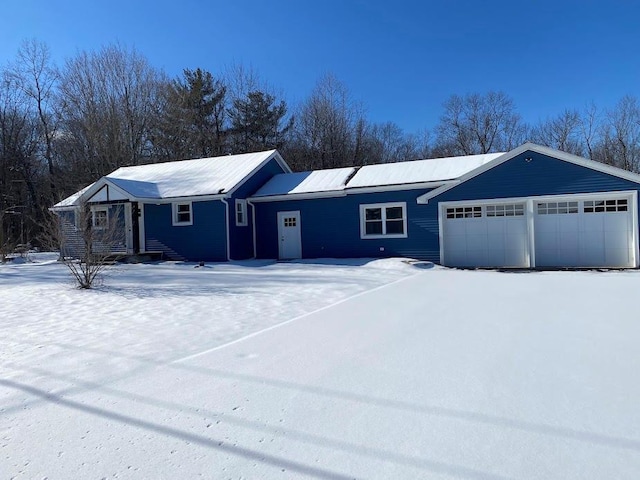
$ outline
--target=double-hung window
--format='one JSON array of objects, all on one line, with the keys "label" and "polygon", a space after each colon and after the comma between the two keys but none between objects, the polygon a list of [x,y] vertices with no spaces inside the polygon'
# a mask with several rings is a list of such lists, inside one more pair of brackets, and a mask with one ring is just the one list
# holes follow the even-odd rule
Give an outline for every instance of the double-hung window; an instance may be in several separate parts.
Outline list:
[{"label": "double-hung window", "polygon": [[96,229],[108,229],[108,207],[94,207],[92,210],[92,226]]},{"label": "double-hung window", "polygon": [[91,224],[94,226],[92,227],[97,229],[102,230],[109,228],[109,211],[107,207],[97,207],[92,210],[91,215]]},{"label": "double-hung window", "polygon": [[183,202],[179,203],[172,203],[172,208],[173,226],[178,226],[193,225],[192,206],[191,202]]},{"label": "double-hung window", "polygon": [[405,201],[396,203],[392,203],[370,204],[360,205],[360,216],[361,238],[365,239],[372,238],[407,238],[407,228],[406,205]]},{"label": "double-hung window", "polygon": [[236,199],[235,204],[236,222],[236,226],[248,226],[247,211],[247,201],[243,199]]}]

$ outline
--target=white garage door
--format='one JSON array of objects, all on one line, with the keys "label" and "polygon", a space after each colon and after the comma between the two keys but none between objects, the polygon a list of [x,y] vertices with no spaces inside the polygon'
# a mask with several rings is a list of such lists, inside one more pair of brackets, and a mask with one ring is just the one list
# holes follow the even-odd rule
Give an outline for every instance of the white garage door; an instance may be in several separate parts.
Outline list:
[{"label": "white garage door", "polygon": [[635,241],[633,215],[631,205],[632,199],[612,196],[607,198],[599,196],[598,199],[587,199],[576,201],[553,201],[535,202],[534,210],[535,220],[534,224],[535,238],[535,263],[537,267],[635,267]]},{"label": "white garage door", "polygon": [[525,268],[530,265],[529,256],[527,220],[525,214],[525,202],[504,204],[444,206],[442,211],[443,243],[443,263],[448,266],[467,267],[518,267]]}]

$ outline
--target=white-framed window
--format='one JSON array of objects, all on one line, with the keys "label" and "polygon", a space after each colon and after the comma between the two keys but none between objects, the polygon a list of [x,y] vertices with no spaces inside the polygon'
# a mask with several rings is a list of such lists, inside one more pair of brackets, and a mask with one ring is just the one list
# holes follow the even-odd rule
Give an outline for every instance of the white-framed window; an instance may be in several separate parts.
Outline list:
[{"label": "white-framed window", "polygon": [[192,203],[190,202],[177,202],[172,204],[172,222],[174,226],[185,226],[193,224]]},{"label": "white-framed window", "polygon": [[247,201],[243,199],[235,199],[235,210],[236,226],[248,226],[247,211]]},{"label": "white-framed window", "polygon": [[627,199],[612,199],[610,200],[604,200],[584,201],[584,213],[618,212],[628,211],[628,204]]},{"label": "white-framed window", "polygon": [[361,238],[365,239],[372,238],[407,238],[407,227],[406,204],[405,202],[391,203],[369,204],[360,205],[360,216]]},{"label": "white-framed window", "polygon": [[107,229],[109,221],[108,216],[108,207],[94,207],[90,210],[92,210],[92,224],[93,228],[98,229]]}]

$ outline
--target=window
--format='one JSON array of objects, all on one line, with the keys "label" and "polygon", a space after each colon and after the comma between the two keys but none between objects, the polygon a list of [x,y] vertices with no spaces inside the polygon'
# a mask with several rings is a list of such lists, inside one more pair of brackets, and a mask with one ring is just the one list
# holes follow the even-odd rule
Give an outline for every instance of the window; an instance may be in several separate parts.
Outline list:
[{"label": "window", "polygon": [[475,218],[482,217],[482,206],[464,206],[462,207],[452,207],[446,209],[446,218],[450,219],[463,218]]},{"label": "window", "polygon": [[500,205],[486,205],[486,217],[501,217],[524,216],[524,204],[502,204]]},{"label": "window", "polygon": [[578,214],[578,202],[576,201],[568,202],[545,202],[537,203],[537,213],[540,215],[571,214]]},{"label": "window", "polygon": [[296,227],[297,223],[297,218],[295,217],[285,217],[283,220],[283,226],[286,227]]},{"label": "window", "polygon": [[361,238],[407,238],[406,203],[392,203],[378,204],[360,205]]},{"label": "window", "polygon": [[193,221],[192,214],[192,205],[189,201],[184,203],[172,203],[173,219],[173,226],[181,226],[192,225]]},{"label": "window", "polygon": [[97,229],[108,229],[108,207],[99,207],[92,209],[92,226]]},{"label": "window", "polygon": [[236,222],[236,226],[248,226],[247,211],[247,200],[237,199],[235,202]]},{"label": "window", "polygon": [[586,201],[584,203],[584,213],[614,212],[619,212],[628,211],[628,206],[627,199],[619,199],[615,200],[608,200]]}]

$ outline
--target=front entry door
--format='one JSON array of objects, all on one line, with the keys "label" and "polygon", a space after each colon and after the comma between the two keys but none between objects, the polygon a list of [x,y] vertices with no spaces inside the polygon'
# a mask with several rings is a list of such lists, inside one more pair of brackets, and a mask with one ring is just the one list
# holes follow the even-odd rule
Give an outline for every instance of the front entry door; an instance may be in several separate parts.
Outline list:
[{"label": "front entry door", "polygon": [[278,212],[277,216],[278,226],[279,259],[296,259],[301,258],[301,242],[300,215],[300,211],[288,211],[286,212]]}]

